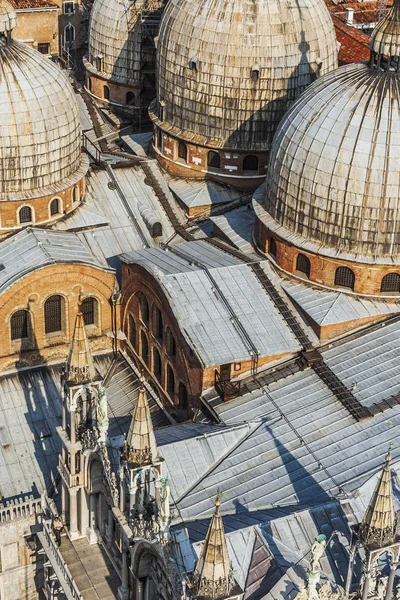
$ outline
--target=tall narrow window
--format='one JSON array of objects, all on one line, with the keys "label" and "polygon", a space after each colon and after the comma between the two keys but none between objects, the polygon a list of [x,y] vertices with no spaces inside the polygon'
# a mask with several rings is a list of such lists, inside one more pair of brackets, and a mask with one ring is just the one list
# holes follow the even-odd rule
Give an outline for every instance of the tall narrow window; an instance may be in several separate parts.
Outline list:
[{"label": "tall narrow window", "polygon": [[129,315],[129,341],[132,346],[136,349],[136,326],[135,321],[132,315],[130,313]]},{"label": "tall narrow window", "polygon": [[100,56],[96,56],[96,70],[100,72],[101,70],[102,72],[102,58]]},{"label": "tall narrow window", "polygon": [[50,215],[53,216],[59,213],[60,211],[60,203],[58,198],[55,198],[51,201],[50,206]]},{"label": "tall narrow window", "polygon": [[244,158],[243,163],[243,171],[256,171],[258,172],[259,165],[259,161],[258,157],[253,155],[249,155]]},{"label": "tall narrow window", "polygon": [[139,292],[138,296],[139,300],[140,310],[140,317],[142,321],[145,325],[148,325],[149,319],[149,305],[147,299],[143,293]]},{"label": "tall narrow window", "polygon": [[141,357],[142,359],[145,363],[147,366],[149,363],[149,347],[147,337],[144,331],[141,331]]},{"label": "tall narrow window", "polygon": [[275,239],[271,237],[269,243],[269,254],[276,258],[277,254],[277,247]]},{"label": "tall narrow window", "polygon": [[80,191],[79,186],[75,186],[73,190],[73,203],[77,203],[80,199]]},{"label": "tall narrow window", "polygon": [[174,399],[175,393],[175,378],[174,373],[170,365],[167,365],[167,387],[166,385],[167,392],[171,399]]},{"label": "tall narrow window", "polygon": [[14,313],[11,317],[10,323],[11,335],[11,340],[15,340],[24,339],[29,337],[29,314],[27,310],[19,310]]},{"label": "tall narrow window", "polygon": [[133,92],[127,92],[126,97],[126,104],[129,105],[134,105],[135,103],[135,96]]},{"label": "tall narrow window", "polygon": [[394,293],[400,293],[400,275],[396,273],[389,273],[383,277],[381,284],[381,292]]},{"label": "tall narrow window", "polygon": [[166,349],[168,354],[171,358],[175,359],[176,355],[176,342],[174,337],[171,331],[170,327],[167,326],[165,331],[166,337]]},{"label": "tall narrow window", "polygon": [[209,167],[216,169],[220,169],[220,156],[217,152],[211,151],[209,151],[208,154],[207,159],[207,163]]},{"label": "tall narrow window", "polygon": [[65,46],[73,43],[75,39],[75,30],[74,26],[69,23],[65,28],[64,33]]},{"label": "tall narrow window", "polygon": [[104,99],[109,100],[110,100],[110,92],[109,87],[105,85],[103,88],[103,93]]},{"label": "tall narrow window", "polygon": [[153,348],[153,372],[158,381],[161,382],[162,372],[161,359],[160,354],[157,348]]},{"label": "tall narrow window", "polygon": [[344,266],[336,269],[335,276],[335,285],[348,288],[353,290],[355,281],[355,277],[353,271],[349,268]]},{"label": "tall narrow window", "polygon": [[157,146],[160,151],[162,151],[162,133],[161,129],[158,128],[156,131],[156,134]]},{"label": "tall narrow window", "polygon": [[188,394],[186,386],[181,382],[179,384],[178,394],[179,402],[179,407],[182,409],[187,409],[188,405]]},{"label": "tall narrow window", "polygon": [[185,162],[187,162],[187,147],[185,143],[180,141],[178,144],[178,158],[182,159]]},{"label": "tall narrow window", "polygon": [[21,224],[24,223],[28,223],[32,222],[32,209],[28,206],[23,206],[19,211],[19,221]]},{"label": "tall narrow window", "polygon": [[153,303],[152,312],[152,331],[154,336],[157,340],[162,341],[163,337],[163,323],[162,314],[159,308]]},{"label": "tall narrow window", "polygon": [[296,265],[296,271],[297,271],[304,274],[308,277],[310,276],[310,261],[307,256],[303,255],[304,254],[300,254],[297,256]]},{"label": "tall narrow window", "polygon": [[98,301],[93,297],[88,297],[83,300],[82,305],[82,312],[84,320],[85,325],[98,325]]},{"label": "tall narrow window", "polygon": [[63,298],[59,295],[53,295],[47,299],[44,305],[45,333],[61,332],[63,329]]}]

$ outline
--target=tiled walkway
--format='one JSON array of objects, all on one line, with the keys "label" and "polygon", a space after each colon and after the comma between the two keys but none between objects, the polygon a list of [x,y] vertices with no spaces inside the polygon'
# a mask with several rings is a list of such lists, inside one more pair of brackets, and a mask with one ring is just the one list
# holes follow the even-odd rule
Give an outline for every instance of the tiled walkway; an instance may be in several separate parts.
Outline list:
[{"label": "tiled walkway", "polygon": [[67,564],[69,570],[84,600],[113,600],[117,598],[117,591],[120,584],[120,580],[104,550],[98,544],[90,545],[86,539],[78,540],[72,543],[66,535],[63,535],[60,549],[62,556]]}]

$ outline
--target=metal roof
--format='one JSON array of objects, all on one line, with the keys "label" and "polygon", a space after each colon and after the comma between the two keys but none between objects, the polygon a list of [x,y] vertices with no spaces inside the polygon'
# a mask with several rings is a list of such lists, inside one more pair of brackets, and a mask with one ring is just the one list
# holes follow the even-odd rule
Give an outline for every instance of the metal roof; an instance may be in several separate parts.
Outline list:
[{"label": "metal roof", "polygon": [[243,252],[249,253],[253,253],[254,249],[252,243],[252,234],[254,226],[255,214],[251,204],[226,212],[222,215],[214,216],[210,218],[214,226],[214,230],[216,229],[236,247]]},{"label": "metal roof", "polygon": [[33,270],[51,264],[76,262],[101,266],[80,240],[76,233],[55,231],[44,229],[28,228],[15,235],[5,239],[0,245],[0,265],[5,265],[0,270],[0,293],[11,284]]},{"label": "metal roof", "polygon": [[[249,266],[203,241],[179,243],[174,249],[151,249],[122,255],[123,261],[140,265],[151,273],[163,288],[183,333],[205,367],[243,360],[251,359],[248,345],[236,328],[230,314],[215,287],[217,285],[224,298],[229,304],[261,357],[273,356],[298,351],[300,347],[296,339]],[[212,273],[212,281],[208,275]],[[201,268],[200,263],[207,269]]]},{"label": "metal roof", "polygon": [[238,190],[209,180],[186,180],[181,178],[179,179],[172,179],[168,182],[171,190],[185,207],[189,209],[197,207],[207,206],[212,207],[233,202],[245,196],[250,196],[251,193]]}]

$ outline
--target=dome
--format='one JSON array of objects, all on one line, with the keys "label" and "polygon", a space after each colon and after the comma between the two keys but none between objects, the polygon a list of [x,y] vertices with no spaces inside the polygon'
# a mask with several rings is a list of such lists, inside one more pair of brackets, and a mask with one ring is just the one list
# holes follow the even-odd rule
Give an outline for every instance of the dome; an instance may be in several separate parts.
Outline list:
[{"label": "dome", "polygon": [[12,30],[16,25],[16,14],[11,4],[5,1],[0,1],[0,34],[6,34],[12,31]]},{"label": "dome", "polygon": [[400,254],[400,84],[398,73],[394,70],[382,69],[364,64],[352,64],[340,68],[324,76],[307,89],[287,113],[277,132],[271,153],[266,188],[265,207],[275,223],[268,226],[291,243],[315,250],[322,254],[333,248],[335,253],[348,252],[359,257],[392,258]]},{"label": "dome", "polygon": [[144,2],[128,0],[95,0],[91,13],[89,29],[89,64],[96,70],[101,72],[102,76],[127,85],[138,85],[140,81],[141,55],[141,31],[139,15]]},{"label": "dome", "polygon": [[[8,36],[0,35],[0,200],[18,200],[53,194],[81,179],[85,173],[86,158],[81,156],[81,138],[79,112],[74,93],[63,72],[47,58],[28,46],[12,39],[8,31]],[[7,3],[2,0],[0,4],[0,23],[4,22],[4,7]],[[15,26],[15,20],[11,15],[11,27]]]},{"label": "dome", "polygon": [[163,105],[162,116],[158,110],[162,129],[184,140],[211,147],[258,152],[269,150],[274,132],[286,109],[315,78],[337,66],[337,43],[331,18],[323,0],[203,0],[195,4],[190,0],[169,0],[162,19],[157,47],[158,63],[157,101]]}]

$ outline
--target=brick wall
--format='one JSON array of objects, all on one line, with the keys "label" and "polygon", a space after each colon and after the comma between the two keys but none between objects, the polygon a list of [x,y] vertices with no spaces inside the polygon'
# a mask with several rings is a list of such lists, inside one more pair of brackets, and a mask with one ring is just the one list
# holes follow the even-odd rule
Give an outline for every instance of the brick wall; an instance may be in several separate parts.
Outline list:
[{"label": "brick wall", "polygon": [[[111,102],[123,105],[127,104],[127,93],[132,92],[135,96],[138,106],[139,104],[141,89],[140,87],[126,86],[101,77],[95,72],[89,72],[88,68],[90,64],[85,60],[85,65],[87,69],[86,78],[86,88],[97,100],[101,100],[106,105]],[[110,100],[105,99],[104,92],[104,86],[108,86],[110,93]]]}]

